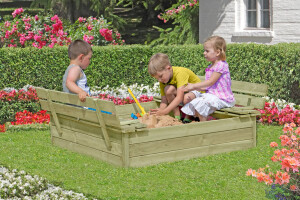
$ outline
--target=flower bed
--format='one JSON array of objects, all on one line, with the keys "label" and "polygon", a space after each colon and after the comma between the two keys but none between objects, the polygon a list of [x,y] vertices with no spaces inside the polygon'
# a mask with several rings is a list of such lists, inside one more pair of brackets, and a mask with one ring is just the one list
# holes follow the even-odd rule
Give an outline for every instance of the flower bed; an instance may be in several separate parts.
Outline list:
[{"label": "flower bed", "polygon": [[36,175],[32,176],[33,175],[28,174],[24,171],[12,170],[0,166],[0,199],[16,199],[14,200],[29,199],[78,199],[82,200],[89,199],[80,193],[76,193],[72,191],[67,191],[53,185],[48,182],[47,180]]},{"label": "flower bed", "polygon": [[283,125],[287,123],[294,123],[299,126],[300,126],[300,111],[294,108],[293,105],[287,104],[283,105],[279,105],[274,102],[268,103],[270,102],[266,102],[265,105],[264,109],[259,110],[261,114],[262,115],[258,118],[261,123],[266,124],[274,124]]},{"label": "flower bed", "polygon": [[280,162],[281,167],[282,168],[275,173],[274,174],[268,165],[264,168],[259,168],[257,171],[250,168],[247,172],[247,176],[251,176],[256,178],[260,182],[265,182],[266,184],[271,186],[270,191],[266,194],[273,199],[288,199],[299,199],[300,195],[300,176],[299,172],[300,164],[300,126],[297,127],[295,123],[286,123],[283,129],[284,134],[280,136],[281,144],[281,149],[276,142],[271,142],[269,147],[277,148],[274,152],[274,156],[270,159],[274,162]]},{"label": "flower bed", "polygon": [[[0,103],[6,103],[11,106],[16,105],[14,112],[10,113],[10,116],[6,117],[7,121],[0,122],[0,132],[4,132],[8,129],[17,130],[21,128],[26,129],[33,127],[41,129],[46,128],[50,121],[50,115],[46,113],[46,110],[40,110],[39,99],[37,96],[35,88],[28,85],[23,88],[19,90],[12,88],[6,88],[0,91]],[[158,87],[157,83],[152,89],[148,86],[137,86],[137,84],[129,86],[122,84],[120,88],[113,89],[108,86],[100,90],[95,89],[92,91],[92,95],[94,98],[98,98],[102,100],[112,101],[116,105],[122,105],[135,103],[136,102],[132,99],[127,91],[127,88],[130,88],[136,97],[139,102],[148,102],[153,101],[153,96],[149,96],[148,94],[153,95],[157,95],[156,91]],[[28,104],[39,109],[34,109],[26,110],[26,108],[31,106],[23,106]],[[6,124],[5,122],[11,122]],[[36,124],[33,126],[31,125]],[[1,111],[0,114],[1,117]]]}]

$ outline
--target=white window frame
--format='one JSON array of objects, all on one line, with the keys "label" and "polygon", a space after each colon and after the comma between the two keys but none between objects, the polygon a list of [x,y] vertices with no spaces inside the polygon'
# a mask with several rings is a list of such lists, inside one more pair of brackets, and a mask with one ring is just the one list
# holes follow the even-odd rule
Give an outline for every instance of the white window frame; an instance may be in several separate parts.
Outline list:
[{"label": "white window frame", "polygon": [[261,28],[251,27],[247,27],[247,11],[246,7],[247,3],[247,0],[235,0],[235,31],[232,36],[237,37],[263,37],[265,38],[274,37],[272,16],[273,16],[272,12],[273,4],[273,0],[270,0],[270,11],[269,9],[270,15],[270,28]]}]

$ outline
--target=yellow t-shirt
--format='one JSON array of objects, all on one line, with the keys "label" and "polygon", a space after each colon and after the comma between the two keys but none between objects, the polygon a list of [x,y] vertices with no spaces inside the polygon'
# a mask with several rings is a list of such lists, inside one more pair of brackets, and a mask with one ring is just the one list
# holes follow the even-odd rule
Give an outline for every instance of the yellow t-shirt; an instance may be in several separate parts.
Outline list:
[{"label": "yellow t-shirt", "polygon": [[193,72],[189,69],[182,67],[172,67],[173,71],[173,76],[168,83],[165,84],[160,82],[160,86],[161,96],[165,96],[164,90],[165,86],[170,85],[172,85],[178,88],[188,83],[196,83],[201,82],[200,78]]}]

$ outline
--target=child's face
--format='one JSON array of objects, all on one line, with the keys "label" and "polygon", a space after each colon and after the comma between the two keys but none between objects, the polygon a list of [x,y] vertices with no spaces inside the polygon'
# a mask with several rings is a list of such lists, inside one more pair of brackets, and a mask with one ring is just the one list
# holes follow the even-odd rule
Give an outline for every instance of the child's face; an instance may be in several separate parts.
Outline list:
[{"label": "child's face", "polygon": [[220,51],[219,50],[215,50],[213,47],[212,43],[211,42],[208,42],[204,43],[204,56],[207,61],[212,62],[213,62],[219,59],[220,53]]},{"label": "child's face", "polygon": [[160,82],[165,84],[169,82],[169,81],[172,77],[173,75],[173,71],[171,66],[165,66],[167,67],[163,70],[156,73],[153,77],[159,81]]},{"label": "child's face", "polygon": [[89,55],[83,55],[81,58],[81,62],[80,66],[82,69],[86,69],[90,63],[90,60],[92,56],[92,52],[91,52],[89,53],[87,54]]}]

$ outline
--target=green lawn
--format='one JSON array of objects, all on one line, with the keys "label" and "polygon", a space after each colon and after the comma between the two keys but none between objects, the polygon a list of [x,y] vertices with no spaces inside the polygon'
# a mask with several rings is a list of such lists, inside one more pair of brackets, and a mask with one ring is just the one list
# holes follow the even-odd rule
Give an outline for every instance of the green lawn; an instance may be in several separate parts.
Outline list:
[{"label": "green lawn", "polygon": [[116,167],[93,158],[68,151],[51,145],[50,133],[49,130],[43,131],[34,130],[26,131],[0,133],[0,164],[13,169],[24,170],[29,173],[38,175],[45,178],[49,181],[65,189],[72,190],[101,199],[223,199],[265,199],[265,183],[259,183],[254,179],[245,175],[248,168],[257,169],[266,165],[277,166],[270,161],[274,149],[269,148],[270,141],[277,141],[282,132],[282,127],[278,126],[266,126],[258,125],[257,132],[257,147],[247,150],[227,153],[183,161],[162,164],[148,167],[127,169]]}]

